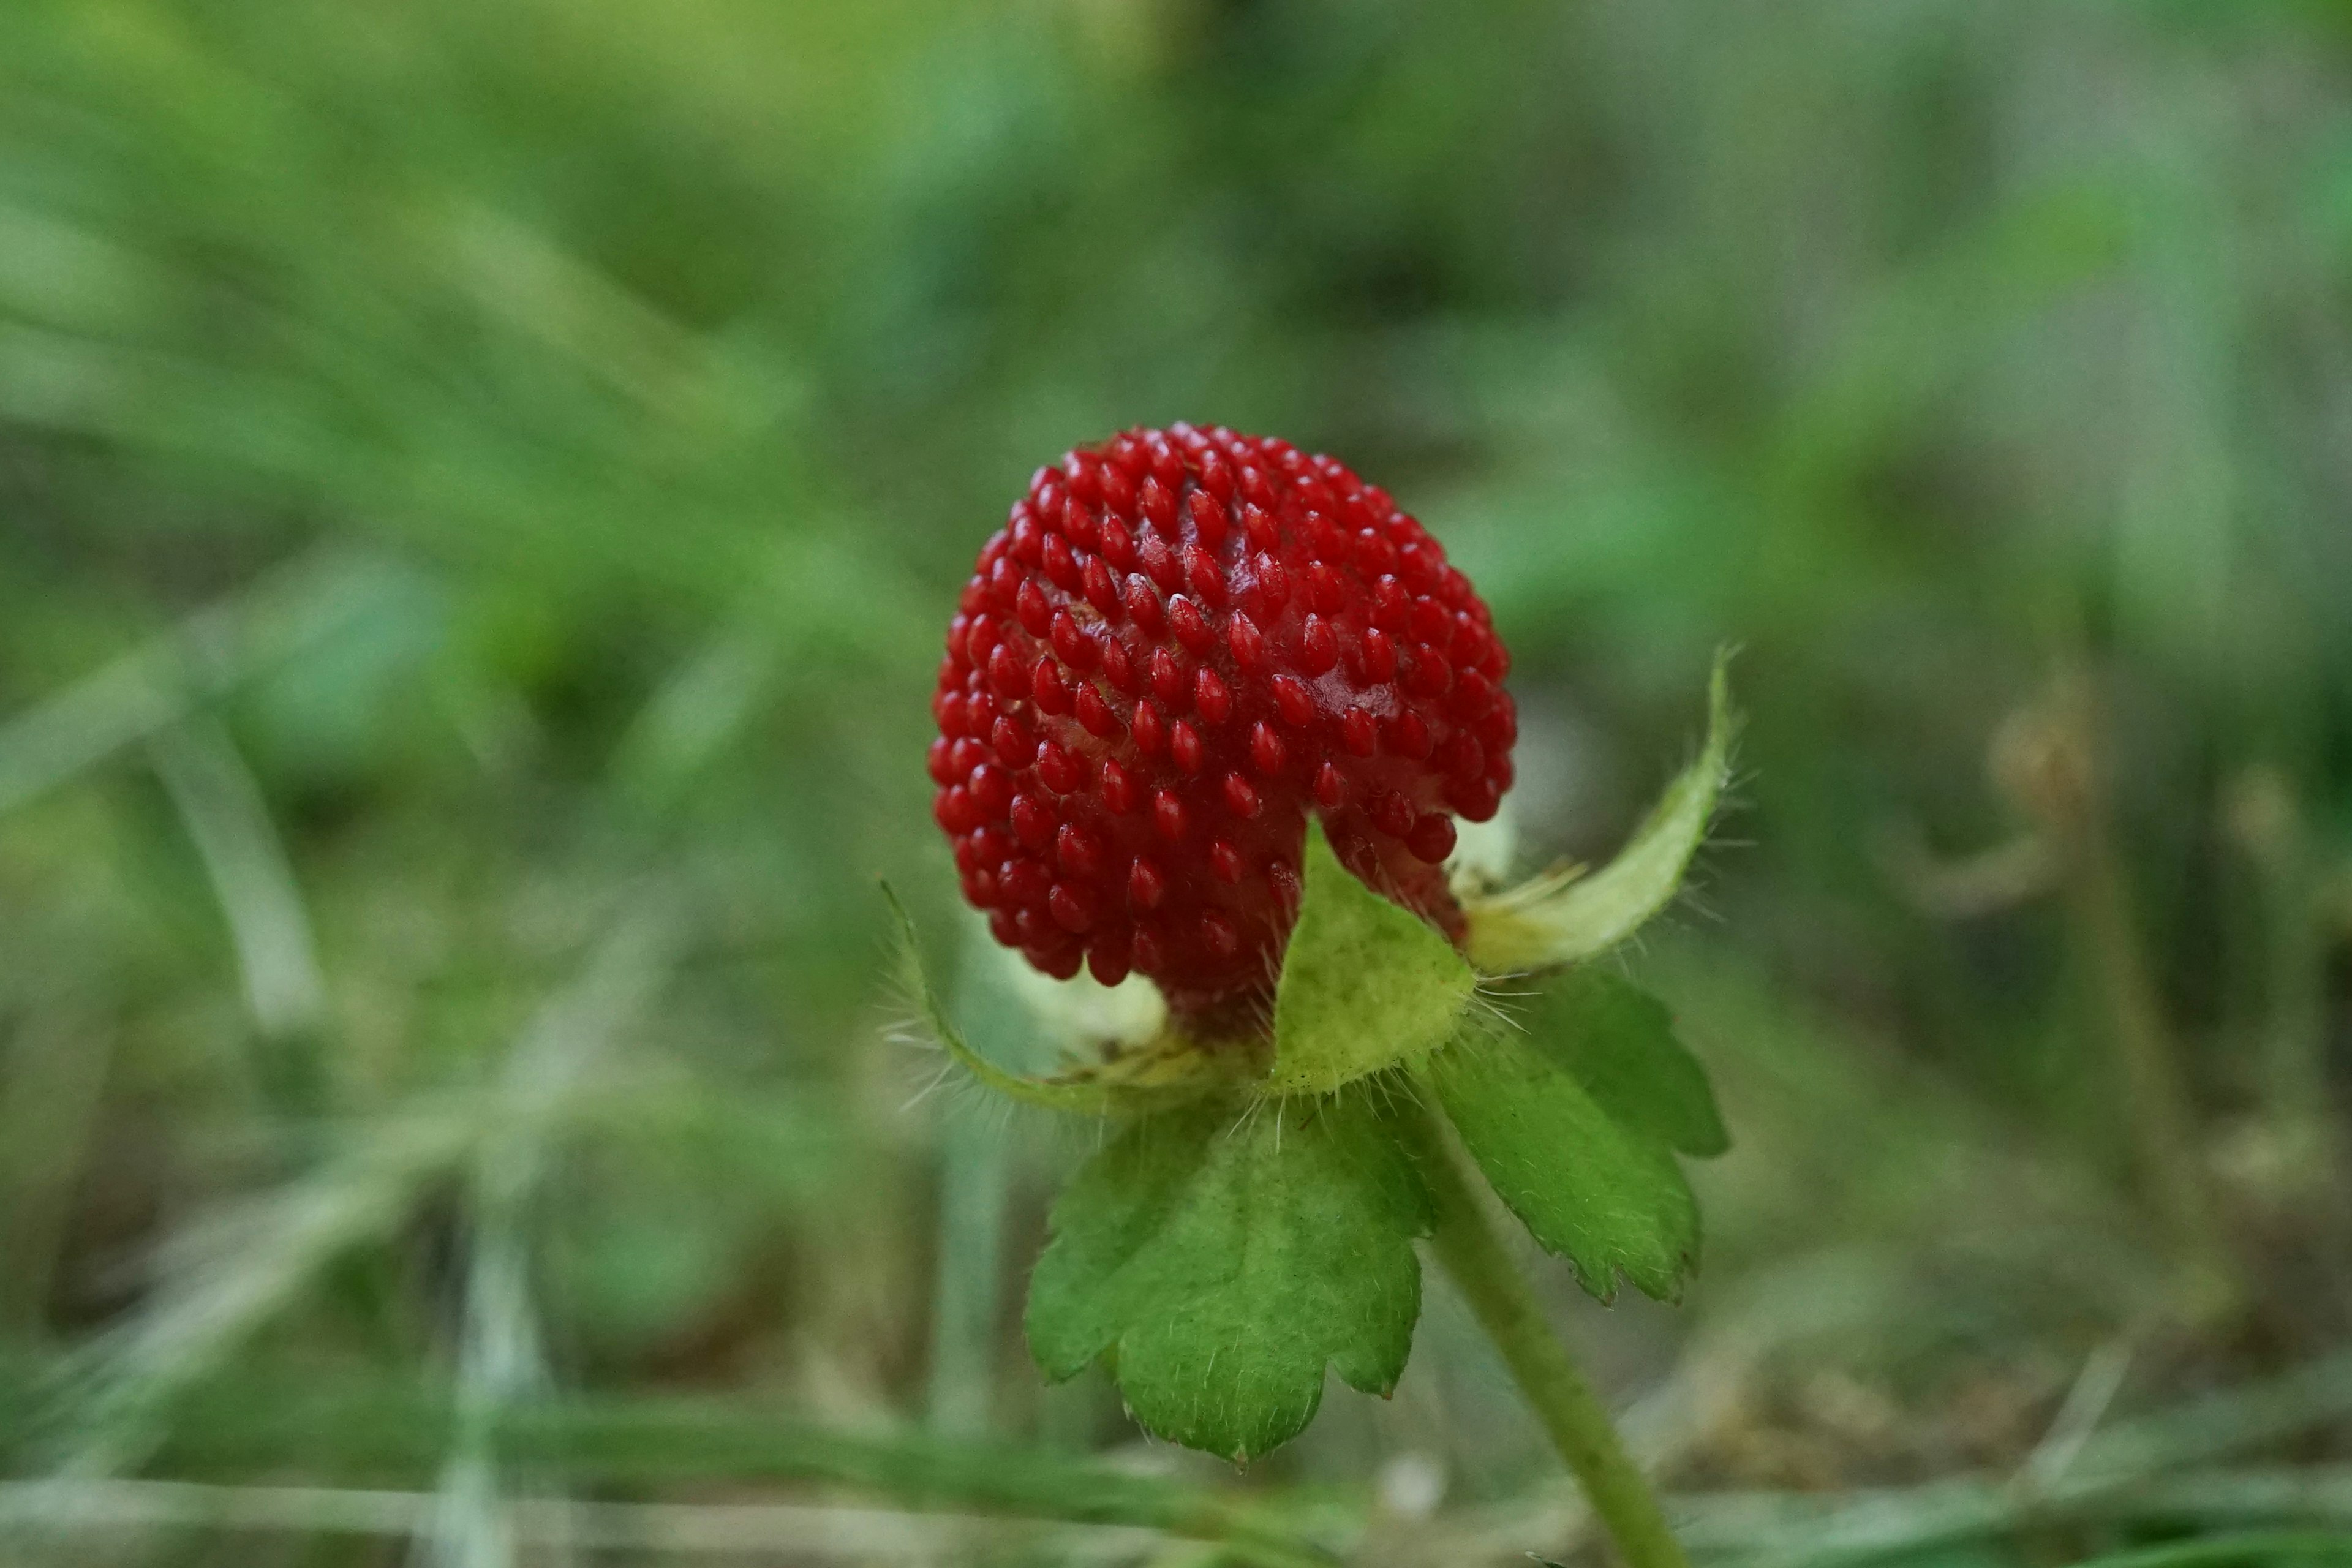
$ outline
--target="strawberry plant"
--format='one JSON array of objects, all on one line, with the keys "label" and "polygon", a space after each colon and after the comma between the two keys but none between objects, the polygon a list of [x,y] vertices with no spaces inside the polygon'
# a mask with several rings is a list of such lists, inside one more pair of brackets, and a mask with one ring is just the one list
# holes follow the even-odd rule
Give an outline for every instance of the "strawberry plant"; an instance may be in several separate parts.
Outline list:
[{"label": "strawberry plant", "polygon": [[1245,1462],[1293,1438],[1315,1415],[1328,1369],[1362,1392],[1390,1394],[1411,1352],[1423,1244],[1455,1279],[1630,1562],[1681,1562],[1654,1499],[1493,1226],[1481,1184],[1602,1300],[1623,1282],[1671,1300],[1696,1263],[1700,1219],[1678,1162],[1727,1145],[1706,1079],[1658,1004],[1597,960],[1668,904],[1706,832],[1725,781],[1733,724],[1718,664],[1706,746],[1613,862],[1591,875],[1565,868],[1504,889],[1446,873],[1460,819],[1487,821],[1512,781],[1508,658],[1475,591],[1422,526],[1340,464],[1279,441],[1181,426],[1129,432],[1040,471],[982,553],[947,635],[929,764],[965,895],[1001,942],[1053,977],[1150,978],[1168,1002],[1159,1037],[1045,1079],[1014,1075],[971,1050],[923,975],[906,918],[909,985],[943,1047],[982,1084],[1011,1098],[1117,1124],[1056,1203],[1024,1319],[1034,1358],[1049,1379],[1107,1365],[1136,1420],[1159,1436]]}]

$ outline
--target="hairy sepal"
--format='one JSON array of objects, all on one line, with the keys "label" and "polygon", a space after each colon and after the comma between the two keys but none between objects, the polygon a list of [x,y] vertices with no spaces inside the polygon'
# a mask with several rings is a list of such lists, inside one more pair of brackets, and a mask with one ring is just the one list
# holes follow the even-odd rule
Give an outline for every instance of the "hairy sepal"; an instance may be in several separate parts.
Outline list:
[{"label": "hairy sepal", "polygon": [[1475,992],[1476,974],[1447,939],[1416,915],[1370,889],[1340,863],[1318,825],[1309,825],[1305,847],[1302,902],[1278,980],[1274,1014],[1274,1060],[1265,1089],[1278,1096],[1318,1096],[1395,1066],[1418,1064],[1456,1032]]},{"label": "hairy sepal", "polygon": [[1607,867],[1588,875],[1574,868],[1538,876],[1515,888],[1466,903],[1468,956],[1483,973],[1524,973],[1557,968],[1601,954],[1626,940],[1673,900],[1694,857],[1704,842],[1729,777],[1731,752],[1738,725],[1730,702],[1727,653],[1718,655],[1710,681],[1710,713],[1707,738],[1699,757],[1674,780],[1639,829]]},{"label": "hairy sepal", "polygon": [[893,890],[886,883],[882,889],[898,931],[898,984],[917,1010],[925,1031],[958,1068],[981,1087],[1016,1102],[1101,1118],[1181,1103],[1222,1086],[1256,1077],[1264,1071],[1265,1055],[1237,1048],[1212,1047],[1169,1028],[1141,1045],[1108,1043],[1099,1060],[1078,1064],[1052,1078],[1013,1073],[973,1049],[950,1016],[926,970],[913,921]]}]

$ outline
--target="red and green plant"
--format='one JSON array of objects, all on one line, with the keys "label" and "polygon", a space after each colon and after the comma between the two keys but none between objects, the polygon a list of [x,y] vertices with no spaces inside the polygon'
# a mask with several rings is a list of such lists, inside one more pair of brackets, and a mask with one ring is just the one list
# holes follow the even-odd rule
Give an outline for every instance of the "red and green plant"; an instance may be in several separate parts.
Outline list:
[{"label": "red and green plant", "polygon": [[1728,1142],[1702,1069],[1675,1038],[1666,1010],[1601,960],[1671,902],[1725,787],[1733,725],[1719,663],[1706,746],[1616,859],[1594,874],[1562,867],[1506,889],[1457,864],[1455,816],[1486,822],[1512,780],[1508,658],[1476,593],[1421,524],[1340,464],[1281,441],[1184,426],[1129,432],[1043,470],[982,552],[947,636],[929,763],[965,894],[1002,942],[1055,978],[1151,979],[1168,1004],[1157,1036],[1045,1079],[1012,1074],[970,1048],[923,975],[907,922],[909,984],[940,1044],[982,1085],[1015,1100],[1117,1124],[1057,1202],[1025,1313],[1031,1351],[1050,1379],[1106,1364],[1138,1422],[1160,1436],[1245,1462],[1296,1436],[1316,1414],[1328,1367],[1358,1390],[1386,1395],[1405,1368],[1422,1297],[1418,1241],[1451,1273],[1632,1563],[1683,1561],[1654,1500],[1490,1220],[1482,1184],[1604,1301],[1624,1279],[1656,1299],[1675,1299],[1698,1258],[1699,1215],[1678,1158],[1719,1154]]}]

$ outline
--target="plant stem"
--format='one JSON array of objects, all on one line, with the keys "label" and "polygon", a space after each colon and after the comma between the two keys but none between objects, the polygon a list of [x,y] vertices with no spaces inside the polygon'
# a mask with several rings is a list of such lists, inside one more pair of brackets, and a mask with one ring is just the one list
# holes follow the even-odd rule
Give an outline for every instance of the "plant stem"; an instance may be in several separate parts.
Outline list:
[{"label": "plant stem", "polygon": [[1486,1211],[1462,1156],[1433,1110],[1420,1109],[1409,1117],[1436,1215],[1432,1248],[1462,1291],[1631,1568],[1687,1568],[1688,1559],[1670,1531],[1654,1492],[1620,1438],[1605,1410],[1548,1323],[1540,1304]]}]

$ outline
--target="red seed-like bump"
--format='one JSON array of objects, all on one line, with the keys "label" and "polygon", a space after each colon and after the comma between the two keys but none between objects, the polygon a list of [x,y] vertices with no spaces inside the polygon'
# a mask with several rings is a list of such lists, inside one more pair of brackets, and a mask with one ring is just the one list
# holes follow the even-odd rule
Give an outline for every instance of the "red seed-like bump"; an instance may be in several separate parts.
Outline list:
[{"label": "red seed-like bump", "polygon": [[1179,767],[1187,776],[1199,774],[1206,760],[1206,746],[1199,731],[1188,721],[1178,721],[1171,727],[1169,741],[1170,752]]},{"label": "red seed-like bump", "polygon": [[1043,564],[1049,580],[1066,592],[1075,592],[1081,586],[1082,570],[1067,538],[1059,534],[1047,536],[1043,548]]},{"label": "red seed-like bump", "polygon": [[1415,697],[1433,698],[1444,696],[1453,682],[1453,669],[1444,656],[1433,648],[1423,647],[1415,648],[1404,679],[1405,689]]},{"label": "red seed-like bump", "polygon": [[1051,641],[1055,652],[1063,661],[1080,672],[1092,670],[1100,657],[1100,648],[1066,611],[1058,611],[1051,621]]},{"label": "red seed-like bump", "polygon": [[1144,574],[1152,584],[1162,591],[1171,592],[1181,586],[1181,569],[1175,553],[1164,538],[1155,534],[1146,533],[1139,542],[1137,553]]},{"label": "red seed-like bump", "polygon": [[1056,794],[1067,795],[1079,786],[1083,780],[1083,772],[1080,765],[1061,744],[1047,741],[1040,746],[1034,767],[1040,782]]},{"label": "red seed-like bump", "polygon": [[1216,640],[1216,635],[1198,604],[1182,595],[1172,595],[1168,606],[1168,624],[1180,643],[1196,654],[1207,652]]},{"label": "red seed-like bump", "polygon": [[1142,688],[1139,662],[1126,641],[1113,641],[1106,644],[1102,650],[1102,671],[1116,689],[1129,696],[1139,694]]},{"label": "red seed-like bump", "polygon": [[1253,597],[1261,613],[1271,618],[1286,606],[1289,595],[1288,575],[1278,559],[1270,552],[1262,552],[1255,558]]},{"label": "red seed-like bump", "polygon": [[1148,700],[1137,704],[1131,725],[1131,732],[1137,751],[1147,758],[1160,755],[1167,746],[1167,729],[1158,709]]},{"label": "red seed-like bump", "polygon": [[1124,603],[1128,615],[1147,636],[1157,637],[1165,629],[1165,614],[1160,602],[1151,584],[1142,574],[1129,574],[1124,595]]},{"label": "red seed-like bump", "polygon": [[1444,798],[1462,816],[1473,822],[1484,822],[1491,819],[1498,809],[1499,791],[1495,784],[1486,779],[1466,782],[1457,781],[1447,788]]},{"label": "red seed-like bump", "polygon": [[991,739],[996,756],[1008,768],[1019,769],[1028,766],[1034,757],[1036,742],[1021,722],[1010,715],[998,718],[992,731]]},{"label": "red seed-like bump", "polygon": [[1297,677],[1285,673],[1275,677],[1271,684],[1276,710],[1282,722],[1295,728],[1303,728],[1311,722],[1315,714],[1315,704],[1308,688]]},{"label": "red seed-like bump", "polygon": [[1378,732],[1376,721],[1369,711],[1360,706],[1351,706],[1343,713],[1339,726],[1342,743],[1350,755],[1360,758],[1367,758],[1372,755],[1377,746]]},{"label": "red seed-like bump", "polygon": [[1128,894],[1130,907],[1139,912],[1147,912],[1158,909],[1165,899],[1167,888],[1165,876],[1150,858],[1139,857],[1131,867],[1128,881]]},{"label": "red seed-like bump", "polygon": [[1186,590],[1193,601],[1212,610],[1221,605],[1225,598],[1223,572],[1214,556],[1198,543],[1184,547],[1181,557]]},{"label": "red seed-like bump", "polygon": [[1079,883],[1066,882],[1055,883],[1048,897],[1049,910],[1057,924],[1074,934],[1083,933],[1091,928],[1094,921],[1092,894]]},{"label": "red seed-like bump", "polygon": [[1418,817],[1405,837],[1407,849],[1417,858],[1426,864],[1441,864],[1453,852],[1456,840],[1456,830],[1451,819],[1442,814],[1429,813]]},{"label": "red seed-like bump", "polygon": [[1087,601],[1105,618],[1115,623],[1124,612],[1119,599],[1118,584],[1111,567],[1104,557],[1097,555],[1087,562],[1082,575],[1082,587]]},{"label": "red seed-like bump", "polygon": [[960,785],[936,792],[934,798],[934,816],[940,826],[950,834],[967,832],[981,825],[979,816],[966,788]]},{"label": "red seed-like bump", "polygon": [[1043,850],[1054,836],[1057,824],[1052,807],[1036,796],[1024,794],[1015,796],[1011,804],[1011,818],[1015,835],[1024,846],[1033,850]]},{"label": "red seed-like bump", "polygon": [[1143,796],[1134,773],[1125,765],[1114,759],[1104,761],[1101,775],[1101,797],[1105,805],[1115,815],[1125,816],[1132,813],[1140,805]]},{"label": "red seed-like bump", "polygon": [[1254,676],[1263,669],[1266,659],[1265,637],[1248,615],[1236,613],[1228,624],[1227,641],[1236,667],[1244,676]]},{"label": "red seed-like bump", "polygon": [[1217,498],[1205,489],[1194,489],[1190,496],[1187,507],[1200,543],[1213,552],[1222,544],[1229,531],[1230,520],[1226,508]]},{"label": "red seed-like bump", "polygon": [[1134,568],[1137,559],[1132,531],[1124,521],[1113,516],[1103,519],[1099,530],[1099,546],[1103,558],[1115,572],[1127,573]]},{"label": "red seed-like bump", "polygon": [[1072,696],[1055,660],[1049,657],[1038,659],[1031,671],[1031,688],[1032,699],[1041,712],[1051,715],[1066,714],[1072,710]]},{"label": "red seed-like bump", "polygon": [[1425,761],[1432,754],[1433,742],[1429,726],[1418,711],[1406,708],[1388,724],[1386,738],[1389,750],[1396,755],[1413,761]]},{"label": "red seed-like bump", "polygon": [[1013,775],[1004,768],[993,763],[983,763],[971,770],[967,785],[971,800],[987,821],[1002,820],[1010,809],[1013,796]]},{"label": "red seed-like bump", "polygon": [[1106,986],[1117,986],[1129,975],[1131,966],[1128,945],[1106,935],[1098,938],[1087,949],[1086,960],[1087,969],[1097,983]]},{"label": "red seed-like bump", "polygon": [[1024,580],[1017,593],[1016,614],[1021,625],[1034,636],[1043,636],[1053,619],[1054,609],[1044,584],[1034,578]]},{"label": "red seed-like bump", "polygon": [[1013,857],[1006,859],[999,868],[998,876],[1002,898],[1010,904],[1033,909],[1042,903],[1047,895],[1051,878],[1040,861],[1024,857]]},{"label": "red seed-like bump", "polygon": [[1182,666],[1174,651],[1164,647],[1152,651],[1149,665],[1149,683],[1154,695],[1162,705],[1171,710],[1180,711],[1190,694]]},{"label": "red seed-like bump", "polygon": [[1253,766],[1262,776],[1271,779],[1282,772],[1288,752],[1280,737],[1272,726],[1262,721],[1253,725],[1250,740],[1250,753]]},{"label": "red seed-like bump", "polygon": [[1263,802],[1259,791],[1238,773],[1228,773],[1222,781],[1221,789],[1224,805],[1233,815],[1245,819],[1256,816],[1262,808]]},{"label": "red seed-like bump", "polygon": [[1244,865],[1240,852],[1229,839],[1220,838],[1211,844],[1208,853],[1209,863],[1213,873],[1219,880],[1230,885],[1238,884],[1244,873]]},{"label": "red seed-like bump", "polygon": [[1028,669],[1008,642],[995,646],[988,663],[989,684],[1000,697],[1015,700],[1028,695]]},{"label": "red seed-like bump", "polygon": [[1305,619],[1299,637],[1297,661],[1299,668],[1309,677],[1318,677],[1331,670],[1338,661],[1339,645],[1337,634],[1329,623],[1319,615],[1310,614]]},{"label": "red seed-like bump", "polygon": [[1101,868],[1103,855],[1100,841],[1085,828],[1073,823],[1065,823],[1056,836],[1056,857],[1058,865],[1066,874],[1082,879],[1093,879]]},{"label": "red seed-like bump", "polygon": [[1147,477],[1138,491],[1137,511],[1146,525],[1166,535],[1172,535],[1176,530],[1176,504],[1165,487],[1161,486],[1155,477]]},{"label": "red seed-like bump", "polygon": [[1077,688],[1074,706],[1078,721],[1087,733],[1098,740],[1108,739],[1118,732],[1119,725],[1116,713],[1098,689],[1089,684]]},{"label": "red seed-like bump", "polygon": [[1244,529],[1250,549],[1254,552],[1272,552],[1280,543],[1280,532],[1273,515],[1261,505],[1252,502],[1244,505],[1243,511]]},{"label": "red seed-like bump", "polygon": [[1213,725],[1221,725],[1231,716],[1233,700],[1228,688],[1213,668],[1205,666],[1198,672],[1194,682],[1193,703],[1196,710],[1204,721]]},{"label": "red seed-like bump", "polygon": [[1184,839],[1189,823],[1190,814],[1182,799],[1173,790],[1162,789],[1156,793],[1153,799],[1154,826],[1160,837],[1171,843]]}]

